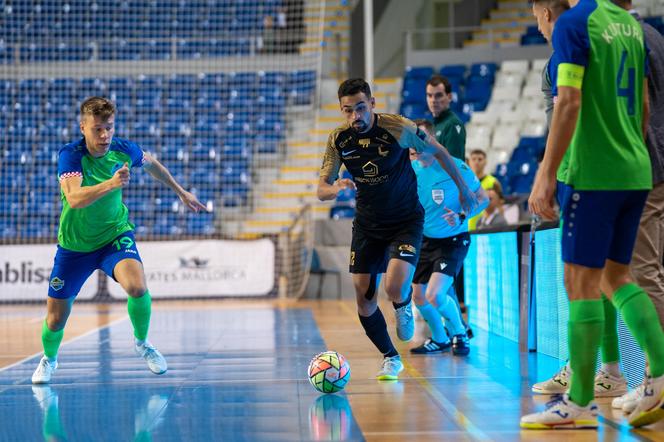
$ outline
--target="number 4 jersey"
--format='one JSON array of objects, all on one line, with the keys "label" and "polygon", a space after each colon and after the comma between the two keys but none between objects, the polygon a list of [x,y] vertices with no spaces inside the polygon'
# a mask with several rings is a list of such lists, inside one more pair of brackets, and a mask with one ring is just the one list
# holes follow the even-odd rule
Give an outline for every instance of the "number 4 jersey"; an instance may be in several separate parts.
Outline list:
[{"label": "number 4 jersey", "polygon": [[608,0],[581,0],[576,6],[563,14],[557,21],[553,36],[554,53],[550,72],[553,77],[554,95],[558,94],[558,87],[573,87],[581,90],[581,106],[576,128],[566,156],[568,163],[567,171],[558,178],[578,190],[639,190],[650,189],[652,185],[650,160],[642,132],[644,82],[647,72],[647,53],[641,26],[628,12],[614,5]]}]

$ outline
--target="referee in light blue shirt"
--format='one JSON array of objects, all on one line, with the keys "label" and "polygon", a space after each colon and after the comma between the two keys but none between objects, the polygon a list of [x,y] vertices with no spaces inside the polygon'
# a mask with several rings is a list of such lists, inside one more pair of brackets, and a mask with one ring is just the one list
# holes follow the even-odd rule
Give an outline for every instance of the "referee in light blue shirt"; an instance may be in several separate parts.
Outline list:
[{"label": "referee in light blue shirt", "polygon": [[[432,331],[432,337],[419,346],[410,350],[415,354],[426,354],[439,353],[451,350],[454,355],[467,355],[470,350],[465,327],[458,304],[448,295],[448,291],[454,282],[462,266],[470,244],[467,219],[481,212],[488,204],[488,198],[479,181],[470,168],[462,160],[454,159],[469,189],[475,193],[479,203],[474,213],[464,214],[460,203],[458,190],[454,182],[431,155],[425,153],[419,154],[411,149],[411,162],[417,177],[418,198],[425,211],[424,234],[420,256],[413,280],[413,298],[418,309]],[[425,120],[415,121],[420,128],[430,133],[432,128],[431,123]],[[452,340],[448,338],[441,318],[445,318]]]}]

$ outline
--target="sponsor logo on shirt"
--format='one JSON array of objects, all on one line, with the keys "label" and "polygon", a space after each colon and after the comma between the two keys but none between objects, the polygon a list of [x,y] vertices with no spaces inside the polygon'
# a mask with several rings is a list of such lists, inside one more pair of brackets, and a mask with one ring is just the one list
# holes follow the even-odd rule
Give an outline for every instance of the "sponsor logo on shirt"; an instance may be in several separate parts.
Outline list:
[{"label": "sponsor logo on shirt", "polygon": [[365,177],[375,177],[378,175],[379,171],[378,166],[372,162],[368,161],[362,168]]}]

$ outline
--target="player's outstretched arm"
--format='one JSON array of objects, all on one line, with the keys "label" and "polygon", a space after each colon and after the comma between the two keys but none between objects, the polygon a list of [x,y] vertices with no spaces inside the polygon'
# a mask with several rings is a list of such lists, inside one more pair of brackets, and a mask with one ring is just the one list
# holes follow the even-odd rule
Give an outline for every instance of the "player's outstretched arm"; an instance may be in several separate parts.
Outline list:
[{"label": "player's outstretched arm", "polygon": [[553,203],[556,187],[556,173],[574,135],[581,106],[581,89],[569,86],[559,86],[558,91],[558,98],[554,107],[553,117],[543,160],[536,175],[535,182],[529,198],[529,206],[531,213],[550,220],[556,219],[557,215]]},{"label": "player's outstretched arm", "polygon": [[143,168],[155,179],[163,183],[172,189],[178,196],[183,203],[191,210],[195,212],[203,211],[207,211],[206,206],[201,203],[193,194],[187,191],[175,180],[166,167],[153,157],[146,153],[145,152]]},{"label": "player's outstretched arm", "polygon": [[110,179],[93,186],[82,186],[83,179],[81,175],[76,175],[60,179],[61,188],[68,203],[71,208],[76,209],[87,207],[101,198],[113,190],[126,186],[130,180],[130,171],[126,162]]},{"label": "player's outstretched arm", "polygon": [[328,176],[320,176],[317,191],[317,197],[322,201],[332,200],[336,198],[341,190],[349,188],[355,190],[356,188],[355,183],[350,179],[345,178],[337,180],[334,183]]}]

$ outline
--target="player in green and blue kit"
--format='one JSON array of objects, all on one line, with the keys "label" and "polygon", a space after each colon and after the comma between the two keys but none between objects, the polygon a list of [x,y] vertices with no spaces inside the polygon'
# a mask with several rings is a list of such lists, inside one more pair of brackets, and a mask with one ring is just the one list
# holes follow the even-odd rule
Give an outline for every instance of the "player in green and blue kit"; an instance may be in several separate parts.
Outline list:
[{"label": "player in green and blue kit", "polygon": [[631,280],[629,266],[642,210],[652,183],[650,161],[644,138],[648,118],[647,57],[642,28],[633,17],[607,0],[572,0],[571,9],[558,18],[553,35],[552,81],[557,90],[552,125],[544,158],[529,199],[531,213],[554,220],[553,198],[556,188],[556,173],[564,155],[569,155],[567,174],[563,179],[568,188],[564,193],[562,204],[562,253],[565,264],[565,284],[570,300],[568,343],[572,374],[569,392],[549,403],[545,411],[521,417],[521,427],[534,429],[563,428],[597,428],[597,408],[592,402],[597,353],[604,326],[604,309],[601,292],[610,298],[648,358],[651,370],[640,401],[628,418],[630,424],[638,428],[664,418],[664,335],[654,306],[646,293]]},{"label": "player in green and blue kit", "polygon": [[184,190],[174,179],[167,169],[133,142],[113,137],[114,131],[115,105],[104,97],[90,97],[83,102],[80,109],[80,129],[84,137],[59,149],[58,174],[63,205],[58,234],[58,247],[50,279],[47,304],[47,316],[42,327],[42,339],[44,355],[32,377],[32,382],[36,384],[49,382],[58,365],[57,354],[74,300],[83,284],[95,270],[100,269],[117,281],[128,294],[128,311],[134,330],[136,352],[145,359],[150,370],[156,374],[162,374],[168,369],[165,359],[147,340],[151,311],[151,297],[146,285],[142,263],[134,240],[133,226],[128,220],[128,209],[122,202],[122,189],[130,182],[130,169],[142,166],[151,176],[172,188],[187,207],[196,212],[206,209],[193,194]]},{"label": "player in green and blue kit", "polygon": [[[425,214],[421,251],[413,279],[413,298],[418,309],[430,328],[432,336],[421,345],[410,350],[416,354],[429,354],[445,352],[451,350],[454,355],[467,355],[470,350],[466,328],[463,322],[458,304],[452,297],[455,293],[448,293],[459,274],[470,245],[470,238],[467,218],[479,213],[488,206],[489,200],[479,180],[468,166],[460,159],[453,159],[466,185],[475,195],[479,205],[469,214],[465,214],[461,206],[458,189],[452,179],[431,154],[410,149],[411,163],[417,178],[417,193]],[[433,129],[432,124],[424,119],[416,122],[419,128],[430,134]],[[453,340],[449,340],[441,319],[444,318]]]}]

